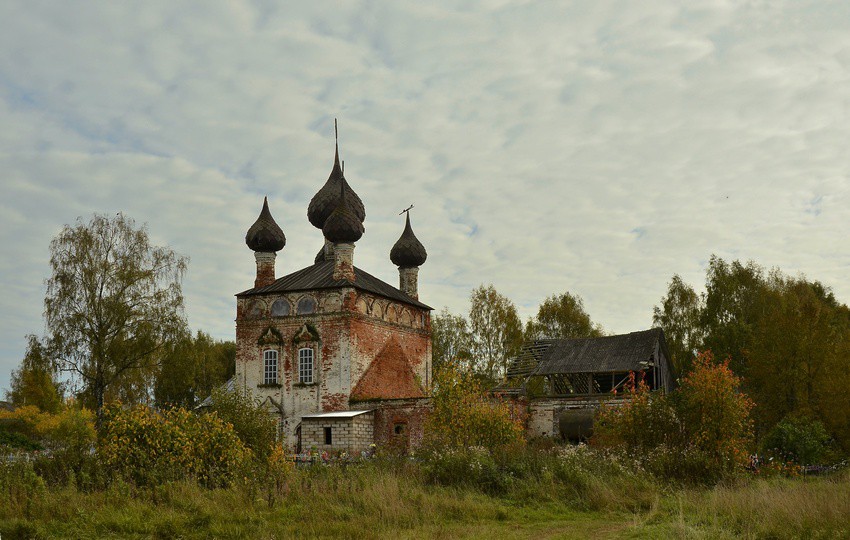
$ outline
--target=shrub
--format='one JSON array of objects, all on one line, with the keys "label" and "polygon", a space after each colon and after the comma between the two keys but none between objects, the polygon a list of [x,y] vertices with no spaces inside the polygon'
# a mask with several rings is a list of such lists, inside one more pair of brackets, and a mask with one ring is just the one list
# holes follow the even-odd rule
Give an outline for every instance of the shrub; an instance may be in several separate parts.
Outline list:
[{"label": "shrub", "polygon": [[615,448],[626,452],[659,476],[687,481],[712,482],[732,473],[746,464],[752,436],[752,427],[749,416],[753,402],[739,390],[741,380],[731,372],[727,361],[715,363],[710,352],[703,352],[694,361],[693,366],[677,390],[668,396],[657,393],[650,393],[645,384],[632,382],[629,399],[619,406],[603,407],[597,414],[592,442],[597,446]]},{"label": "shrub", "polygon": [[789,416],[784,418],[772,429],[768,433],[763,440],[761,446],[763,453],[779,459],[784,462],[790,462],[799,465],[809,465],[819,463],[825,456],[829,450],[830,436],[823,424],[819,421],[810,419],[803,416]]},{"label": "shrub", "polygon": [[236,476],[243,461],[250,459],[251,453],[241,442],[233,429],[214,414],[197,415],[178,407],[159,413],[145,406],[140,405],[129,409],[114,406],[106,410],[98,449],[98,453],[106,466],[140,486],[154,485],[188,476],[196,478],[203,486],[212,487],[228,485]]},{"label": "shrub", "polygon": [[248,392],[233,391],[229,392],[222,389],[215,389],[212,394],[212,410],[220,418],[231,425],[235,433],[242,442],[261,462],[265,462],[271,454],[275,445],[276,433],[276,420],[262,404]]},{"label": "shrub", "polygon": [[50,482],[64,482],[70,474],[77,474],[89,463],[92,449],[96,436],[93,413],[87,409],[67,406],[55,414],[43,412],[33,406],[25,406],[12,411],[0,411],[0,421],[9,434],[6,438],[17,441],[17,447],[24,450],[46,450],[46,454],[37,460],[36,469]]},{"label": "shrub", "polygon": [[41,503],[46,493],[46,487],[44,481],[36,473],[31,462],[23,455],[19,454],[0,460],[0,500],[6,501],[0,508],[6,511],[6,516],[0,511],[0,517],[6,519],[14,517],[30,517],[36,504]]},{"label": "shrub", "polygon": [[489,450],[524,443],[524,432],[522,420],[515,409],[497,397],[489,397],[479,382],[471,374],[462,372],[454,365],[446,365],[437,371],[434,378],[434,390],[432,396],[433,408],[425,423],[425,443],[436,447],[458,449],[481,447]]}]

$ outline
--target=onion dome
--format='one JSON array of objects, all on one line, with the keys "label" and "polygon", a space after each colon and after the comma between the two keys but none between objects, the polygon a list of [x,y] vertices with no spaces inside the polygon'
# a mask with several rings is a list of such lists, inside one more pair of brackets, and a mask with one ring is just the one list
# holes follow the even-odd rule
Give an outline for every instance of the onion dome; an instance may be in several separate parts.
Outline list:
[{"label": "onion dome", "polygon": [[249,248],[256,252],[276,252],[282,249],[286,243],[286,238],[282,230],[277,224],[270,213],[268,206],[267,198],[264,198],[264,203],[260,214],[256,221],[249,229],[246,235],[245,241]]},{"label": "onion dome", "polygon": [[390,259],[396,265],[402,268],[411,268],[420,266],[427,260],[427,253],[424,247],[414,234],[410,224],[409,212],[407,212],[406,224],[403,232],[390,251]]},{"label": "onion dome", "polygon": [[365,220],[365,209],[362,201],[345,180],[339,158],[338,143],[337,141],[335,151],[334,166],[327,181],[321,189],[314,195],[309,204],[307,213],[308,219],[316,228],[323,229],[325,222],[338,205],[341,191],[340,184],[344,186],[351,210],[361,223]]},{"label": "onion dome", "polygon": [[343,183],[340,184],[339,189],[338,203],[326,220],[322,229],[325,238],[334,243],[353,243],[360,239],[365,231],[362,221],[357,215],[349,202],[349,198],[345,189],[346,184],[343,178]]}]

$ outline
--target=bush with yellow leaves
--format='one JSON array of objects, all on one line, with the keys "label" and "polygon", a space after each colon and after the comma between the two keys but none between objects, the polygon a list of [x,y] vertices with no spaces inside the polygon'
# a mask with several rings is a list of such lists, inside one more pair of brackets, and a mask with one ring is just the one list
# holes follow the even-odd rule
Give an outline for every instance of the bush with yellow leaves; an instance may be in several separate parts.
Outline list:
[{"label": "bush with yellow leaves", "polygon": [[179,407],[159,412],[143,405],[127,408],[116,405],[106,410],[98,449],[98,454],[104,466],[140,486],[149,486],[168,481],[192,477],[206,487],[228,486],[238,475],[242,464],[251,460],[252,454],[243,444],[230,425],[224,422],[215,414],[198,415]]}]

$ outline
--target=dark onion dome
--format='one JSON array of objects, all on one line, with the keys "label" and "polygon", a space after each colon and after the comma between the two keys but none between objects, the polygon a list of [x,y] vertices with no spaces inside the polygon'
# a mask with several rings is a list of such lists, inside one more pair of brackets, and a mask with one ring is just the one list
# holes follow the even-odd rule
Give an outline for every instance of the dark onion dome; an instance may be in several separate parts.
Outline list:
[{"label": "dark onion dome", "polygon": [[414,234],[410,224],[409,212],[407,212],[406,224],[403,232],[390,251],[390,259],[396,265],[402,268],[411,268],[420,266],[427,260],[427,253],[424,247]]},{"label": "dark onion dome", "polygon": [[321,189],[314,195],[309,204],[307,213],[308,219],[316,228],[323,229],[325,222],[337,206],[340,198],[340,184],[344,185],[346,196],[349,200],[351,209],[361,223],[365,220],[365,209],[362,201],[345,180],[339,158],[338,145],[337,143],[335,153],[334,166],[327,181]]},{"label": "dark onion dome", "polygon": [[364,225],[349,203],[349,198],[345,189],[347,183],[343,180],[339,187],[340,192],[337,205],[324,223],[322,230],[325,238],[334,243],[353,243],[360,239],[365,231]]},{"label": "dark onion dome", "polygon": [[286,243],[286,238],[282,230],[277,224],[270,213],[266,196],[260,215],[249,229],[246,235],[245,241],[249,248],[256,252],[276,252],[282,249]]}]

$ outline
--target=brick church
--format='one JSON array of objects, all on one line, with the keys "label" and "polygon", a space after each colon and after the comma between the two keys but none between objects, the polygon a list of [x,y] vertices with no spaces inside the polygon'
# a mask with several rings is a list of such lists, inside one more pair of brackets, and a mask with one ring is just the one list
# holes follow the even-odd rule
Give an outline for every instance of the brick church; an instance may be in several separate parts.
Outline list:
[{"label": "brick church", "polygon": [[306,208],[308,221],[323,232],[324,242],[312,265],[277,278],[274,261],[286,245],[286,237],[264,201],[259,217],[246,234],[246,245],[255,252],[256,276],[253,287],[237,294],[236,335],[237,348],[235,386],[261,398],[279,422],[281,439],[292,451],[329,450],[361,451],[374,442],[409,448],[421,439],[423,419],[428,407],[427,391],[431,383],[432,352],[431,347],[430,307],[418,300],[418,270],[427,258],[426,250],[413,233],[408,212],[403,232],[388,256],[399,269],[399,287],[388,284],[355,266],[355,246],[364,234],[365,207],[344,176],[337,142],[332,172]]}]

